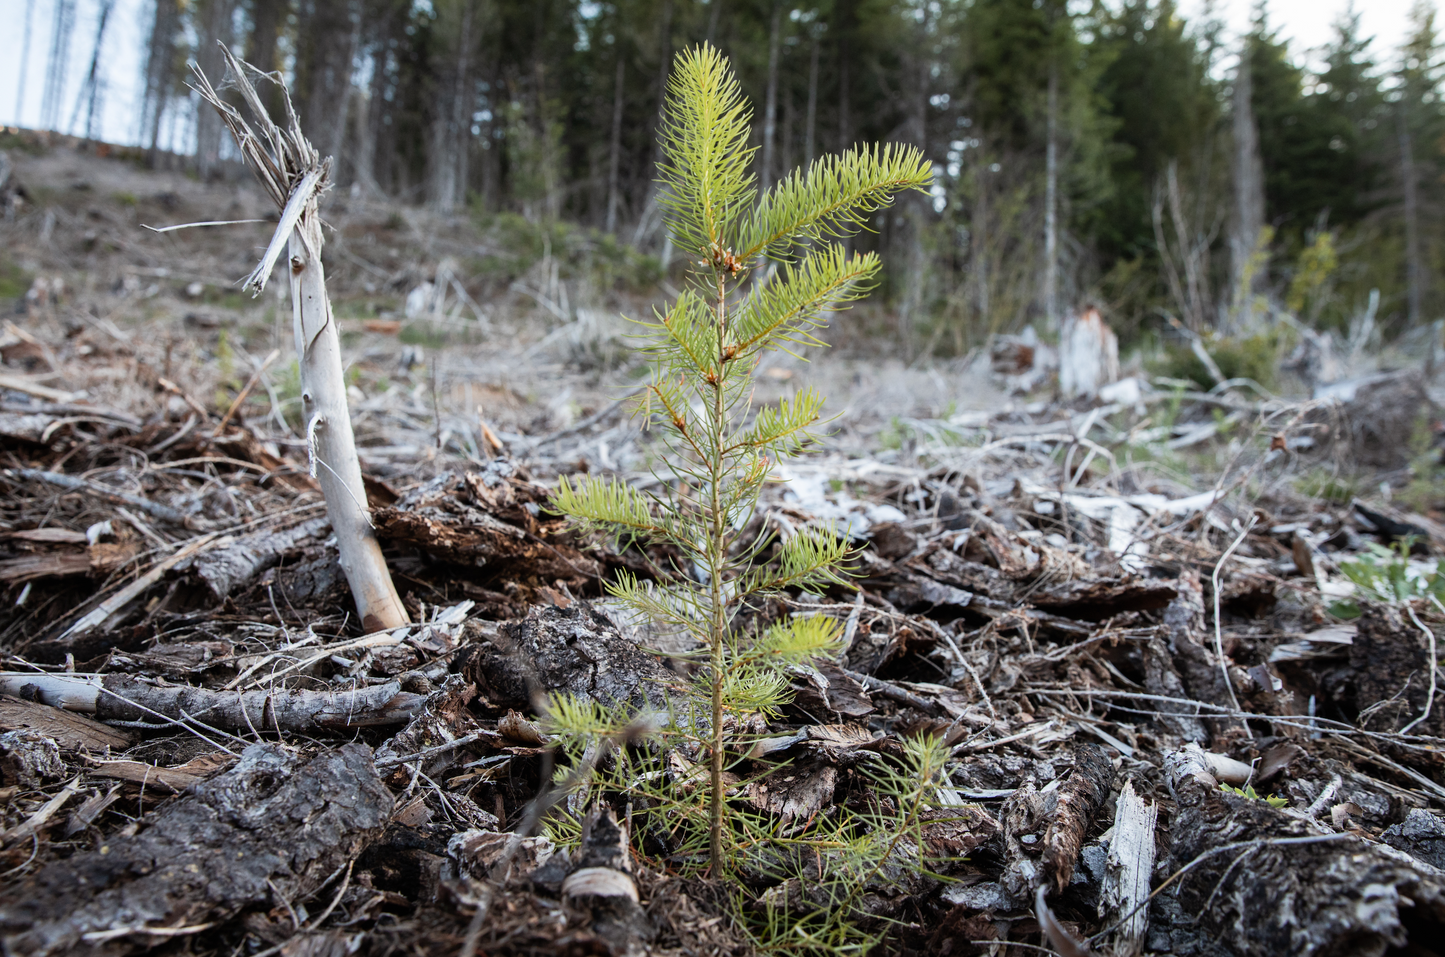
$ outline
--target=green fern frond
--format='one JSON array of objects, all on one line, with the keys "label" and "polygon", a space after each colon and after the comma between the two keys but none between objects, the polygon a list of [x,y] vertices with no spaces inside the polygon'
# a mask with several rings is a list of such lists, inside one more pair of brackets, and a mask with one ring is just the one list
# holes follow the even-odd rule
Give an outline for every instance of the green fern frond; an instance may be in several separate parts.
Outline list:
[{"label": "green fern frond", "polygon": [[877,255],[871,252],[850,257],[841,246],[834,246],[808,257],[799,265],[785,264],[781,276],[751,295],[741,308],[732,333],[732,347],[741,358],[780,342],[814,346],[826,345],[811,333],[825,325],[820,319],[821,312],[834,310],[866,296],[880,265]]},{"label": "green fern frond", "polygon": [[740,443],[751,449],[773,452],[780,455],[795,454],[813,438],[806,430],[818,420],[825,397],[809,386],[790,400],[784,398],[777,405],[765,408],[760,411],[752,428],[743,435]]},{"label": "green fern frond", "polygon": [[563,475],[552,503],[558,512],[590,527],[618,530],[632,536],[655,539],[669,536],[666,521],[653,516],[651,499],[617,478],[588,476],[574,484],[572,479]]},{"label": "green fern frond", "polygon": [[667,223],[678,246],[694,254],[709,256],[726,249],[726,232],[754,205],[754,178],[749,170],[753,149],[746,146],[750,135],[751,110],[726,59],[710,44],[679,54],[669,81],[666,108],[660,131],[662,158],[659,169],[664,187],[658,202],[671,213]]},{"label": "green fern frond", "polygon": [[797,169],[767,194],[743,229],[739,245],[746,260],[760,253],[777,256],[800,242],[850,235],[865,226],[868,215],[891,202],[897,193],[909,190],[926,190],[932,182],[932,166],[917,147],[896,144],[874,145],[820,158],[805,172]]}]

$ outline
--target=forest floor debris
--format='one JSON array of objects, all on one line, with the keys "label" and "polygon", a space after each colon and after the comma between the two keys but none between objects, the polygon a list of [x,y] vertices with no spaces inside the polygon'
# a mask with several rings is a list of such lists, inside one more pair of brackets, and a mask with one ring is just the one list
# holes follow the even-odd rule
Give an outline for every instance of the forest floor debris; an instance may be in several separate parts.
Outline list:
[{"label": "forest floor debris", "polygon": [[[579,539],[547,509],[555,478],[586,467],[650,488],[666,482],[624,403],[628,371],[547,332],[488,360],[506,376],[421,361],[389,332],[350,331],[359,371],[353,398],[373,520],[414,625],[365,635],[355,619],[278,364],[217,370],[240,343],[167,309],[148,318],[106,281],[76,299],[33,302],[5,343],[0,413],[0,941],[6,953],[481,953],[748,954],[729,894],[805,908],[809,887],[765,880],[731,890],[680,875],[665,833],[631,833],[627,804],[553,793],[556,756],[537,705],[549,691],[658,708],[679,665],[680,637],[620,613],[601,585],[621,571],[656,581],[679,572],[669,554]],[[1139,377],[1094,403],[1012,398],[975,363],[951,374],[974,377],[987,409],[854,399],[817,453],[781,464],[751,523],[781,536],[823,523],[853,540],[852,587],[796,594],[752,611],[751,628],[788,616],[829,616],[844,624],[846,652],[792,672],[793,704],[768,724],[734,797],[788,829],[874,800],[868,770],[923,734],[948,743],[947,779],[921,827],[936,876],[890,869],[866,889],[885,953],[1014,954],[1033,946],[1120,954],[1437,953],[1445,928],[1445,706],[1436,632],[1445,627],[1445,579],[1429,384],[1414,370],[1380,373],[1299,399]],[[847,375],[847,362],[758,370],[760,391]],[[364,210],[336,218],[354,256],[385,231]],[[147,268],[128,237],[121,253],[84,260],[90,270]],[[219,241],[181,271],[228,275]],[[569,819],[570,828],[516,835],[546,817]],[[534,401],[497,385],[533,376]],[[23,223],[4,226],[53,262]],[[491,301],[476,288],[458,306]],[[453,264],[445,286],[468,282]]]}]

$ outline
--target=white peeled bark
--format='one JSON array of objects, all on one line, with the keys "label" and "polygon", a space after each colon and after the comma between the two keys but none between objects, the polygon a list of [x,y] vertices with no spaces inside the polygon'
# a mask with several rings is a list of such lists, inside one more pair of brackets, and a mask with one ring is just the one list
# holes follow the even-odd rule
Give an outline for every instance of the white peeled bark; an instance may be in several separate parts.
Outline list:
[{"label": "white peeled bark", "polygon": [[221,48],[236,87],[255,115],[260,132],[254,131],[234,108],[221,101],[205,74],[197,70],[201,94],[218,112],[235,137],[244,159],[283,213],[265,255],[245,285],[260,293],[284,244],[287,254],[293,304],[293,328],[298,359],[311,470],[323,492],[344,570],[365,631],[374,632],[407,625],[408,617],[393,584],[369,517],[347,404],[338,332],[327,295],[320,253],[323,241],[317,200],[328,184],[331,158],[322,159],[303,134],[287,97],[288,129],[283,131],[271,121],[249,78],[250,69]]},{"label": "white peeled bark", "polygon": [[1110,842],[1100,903],[1100,914],[1112,922],[1123,921],[1118,929],[1113,952],[1118,957],[1131,957],[1142,949],[1148,922],[1148,906],[1142,906],[1151,892],[1151,878],[1155,857],[1155,833],[1159,806],[1147,804],[1133,792],[1132,782],[1127,782],[1117,802],[1113,837]]},{"label": "white peeled bark", "polygon": [[[328,516],[337,539],[341,565],[350,586],[365,631],[373,632],[406,625],[408,618],[390,576],[370,519],[347,403],[339,338],[325,288],[324,270],[320,258],[313,258],[302,236],[303,225],[295,227],[288,242],[294,327],[309,451],[313,458],[315,476],[326,500]],[[314,234],[320,246],[320,228]]]}]

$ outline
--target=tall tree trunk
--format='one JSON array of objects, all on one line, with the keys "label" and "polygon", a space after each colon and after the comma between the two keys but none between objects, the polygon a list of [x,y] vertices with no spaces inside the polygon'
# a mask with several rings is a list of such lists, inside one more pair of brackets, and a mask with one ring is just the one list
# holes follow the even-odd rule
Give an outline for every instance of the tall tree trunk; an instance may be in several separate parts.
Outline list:
[{"label": "tall tree trunk", "polygon": [[296,86],[302,97],[301,118],[306,136],[323,157],[335,157],[334,175],[340,180],[347,112],[356,47],[359,41],[358,23],[359,13],[355,0],[310,0],[301,7],[298,16],[300,23],[297,45]]},{"label": "tall tree trunk", "polygon": [[[246,44],[246,61],[268,74],[277,70],[277,45],[282,23],[288,11],[289,4],[284,0],[252,0],[251,9],[252,26]],[[280,119],[280,105],[279,88],[273,83],[263,83],[256,89],[273,120]]]},{"label": "tall tree trunk", "polygon": [[760,194],[766,194],[771,185],[775,154],[779,63],[780,53],[782,4],[781,0],[773,0],[770,24],[768,66],[762,146],[759,178]]},{"label": "tall tree trunk", "polygon": [[19,75],[17,85],[17,95],[15,115],[17,125],[23,125],[24,94],[28,69],[28,64],[31,41],[34,6],[35,0],[27,0],[22,43]]},{"label": "tall tree trunk", "polygon": [[179,0],[156,0],[155,14],[148,47],[142,115],[142,141],[148,150],[148,165],[154,169],[157,163],[161,121],[166,109],[171,81],[170,72],[175,50],[175,38],[179,23]]},{"label": "tall tree trunk", "polygon": [[465,203],[470,124],[473,100],[472,96],[471,59],[475,4],[463,0],[452,10],[460,16],[456,24],[455,49],[448,72],[446,92],[434,118],[428,196],[429,205],[440,212],[450,212]]},{"label": "tall tree trunk", "polygon": [[838,129],[837,148],[839,152],[846,151],[852,143],[850,88],[852,53],[850,40],[853,24],[853,0],[837,0],[835,23],[838,36]]},{"label": "tall tree trunk", "polygon": [[41,128],[54,131],[58,126],[68,64],[70,39],[74,28],[75,12],[75,0],[57,0],[55,8],[50,51],[41,109]]},{"label": "tall tree trunk", "polygon": [[[900,201],[906,222],[903,232],[906,242],[904,285],[899,314],[901,344],[906,357],[913,359],[916,327],[922,308],[926,266],[924,238],[930,207],[931,197],[914,192]],[[927,120],[931,72],[927,47],[930,25],[925,6],[925,18],[917,23],[911,48],[904,61],[908,68],[904,81],[912,88],[907,90],[905,140],[919,147],[926,155],[928,151]]]},{"label": "tall tree trunk", "polygon": [[605,231],[610,234],[615,234],[620,200],[619,181],[621,149],[621,137],[624,106],[624,96],[625,62],[619,38],[615,76],[612,126],[609,147],[609,159],[608,186]]},{"label": "tall tree trunk", "polygon": [[[210,77],[222,77],[225,71],[225,61],[217,41],[232,44],[232,21],[235,0],[204,0],[201,9],[196,57],[197,66]],[[202,181],[208,181],[218,172],[221,146],[224,129],[218,113],[212,109],[199,108],[196,117],[196,170]]]},{"label": "tall tree trunk", "polygon": [[[99,75],[100,57],[106,30],[115,0],[102,0],[95,41],[86,80],[82,90],[86,110],[85,139],[90,142],[95,140],[95,119],[97,110],[102,104],[101,84]],[[82,102],[78,100],[76,105],[77,113]],[[74,127],[74,117],[70,125]]]},{"label": "tall tree trunk", "polygon": [[811,165],[815,157],[815,138],[819,67],[820,39],[815,28],[810,55],[807,108],[806,107],[804,160],[806,165]]},{"label": "tall tree trunk", "polygon": [[[663,107],[668,101],[668,78],[672,69],[672,0],[663,0],[658,33],[659,56],[657,56],[657,107],[651,123],[647,124],[647,136],[652,142],[652,159],[647,165],[647,198],[643,205],[643,213],[633,233],[633,244],[639,244],[651,234],[657,211],[657,189],[656,178],[657,160],[662,159],[656,135],[657,117],[662,116]],[[672,230],[663,226],[662,235],[662,268],[664,273],[672,259]]]},{"label": "tall tree trunk", "polygon": [[720,16],[724,2],[724,0],[711,0],[708,24],[705,39],[709,44],[716,44],[716,39]]},{"label": "tall tree trunk", "polygon": [[1252,325],[1252,306],[1259,277],[1252,261],[1263,229],[1264,209],[1263,173],[1258,140],[1258,131],[1252,108],[1252,87],[1250,66],[1251,42],[1246,38],[1242,47],[1234,85],[1232,120],[1234,143],[1234,208],[1230,248],[1235,321],[1241,329]]},{"label": "tall tree trunk", "polygon": [[1422,288],[1424,279],[1419,244],[1417,179],[1413,155],[1413,145],[1407,118],[1409,90],[1401,98],[1396,114],[1404,213],[1407,279],[1408,319],[1411,326],[1417,326],[1422,317]]},{"label": "tall tree trunk", "polygon": [[1057,225],[1058,149],[1057,124],[1058,102],[1058,77],[1056,64],[1050,63],[1047,93],[1047,119],[1044,261],[1042,299],[1047,325],[1050,330],[1059,328],[1059,314],[1057,297],[1058,273],[1058,229]]},{"label": "tall tree trunk", "polygon": [[980,324],[991,329],[988,257],[988,236],[989,232],[988,213],[988,184],[989,165],[981,142],[975,150],[975,187],[976,193],[970,232],[970,266],[975,296],[975,307]]}]

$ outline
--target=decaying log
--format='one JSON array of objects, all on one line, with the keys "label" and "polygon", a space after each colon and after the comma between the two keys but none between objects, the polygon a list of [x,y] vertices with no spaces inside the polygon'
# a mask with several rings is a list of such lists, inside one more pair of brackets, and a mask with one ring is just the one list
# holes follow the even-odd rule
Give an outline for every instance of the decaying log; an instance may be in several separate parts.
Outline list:
[{"label": "decaying log", "polygon": [[550,606],[534,608],[525,619],[499,624],[469,620],[464,631],[469,646],[456,660],[455,669],[477,688],[479,707],[497,710],[533,708],[535,696],[562,693],[592,699],[608,705],[625,704],[637,710],[666,707],[668,688],[681,678],[622,636],[613,622],[586,602],[577,602],[565,609]]},{"label": "decaying log", "polygon": [[416,548],[435,559],[473,569],[485,569],[487,577],[503,573],[507,581],[524,586],[529,578],[549,585],[559,579],[574,589],[594,581],[602,569],[595,559],[558,539],[565,531],[565,522],[544,512],[551,497],[546,489],[516,477],[513,462],[498,459],[476,473],[445,473],[410,492],[390,507],[377,510],[373,517],[379,537],[388,542]]},{"label": "decaying log", "polygon": [[1169,894],[1171,909],[1196,921],[1156,922],[1148,943],[1151,950],[1175,953],[1217,952],[1220,946],[1241,957],[1277,957],[1282,954],[1378,956],[1414,944],[1427,948],[1445,938],[1445,873],[1387,846],[1370,843],[1348,833],[1335,833],[1304,815],[1271,807],[1267,802],[1222,792],[1198,752],[1178,751],[1165,756],[1165,770],[1179,810],[1171,824],[1173,870],[1190,866]]},{"label": "decaying log", "polygon": [[318,518],[278,531],[262,531],[240,537],[228,543],[220,542],[180,567],[180,571],[191,571],[206,585],[214,598],[221,600],[239,591],[255,580],[257,576],[297,551],[308,541],[324,537],[330,528],[328,518]]},{"label": "decaying log", "polygon": [[126,675],[88,676],[0,672],[0,692],[95,716],[100,720],[160,722],[160,716],[174,720],[193,719],[207,725],[233,730],[265,729],[299,732],[405,723],[423,700],[423,696],[403,691],[395,680],[353,691],[260,690],[254,691],[218,691],[187,686],[157,685]]},{"label": "decaying log", "polygon": [[256,744],[247,749],[234,769],[197,786],[182,798],[160,809],[137,836],[112,838],[97,849],[51,864],[0,897],[0,944],[11,957],[40,957],[52,954],[122,954],[226,920],[250,905],[291,906],[308,898],[380,833],[392,808],[392,797],[372,767],[370,750],[352,743],[306,762],[274,745]]},{"label": "decaying log", "polygon": [[47,781],[58,780],[68,775],[68,769],[61,757],[59,747],[53,739],[39,732],[30,730],[13,730],[0,733],[0,782],[7,786],[17,785],[25,789],[39,788]]},{"label": "decaying log", "polygon": [[40,552],[0,561],[0,583],[16,584],[45,579],[87,575],[93,578],[103,578],[135,557],[138,548],[129,543],[98,543],[82,549]]},{"label": "decaying log", "polygon": [[1148,924],[1148,908],[1145,904],[1151,890],[1151,878],[1155,855],[1155,833],[1159,806],[1147,804],[1134,792],[1132,781],[1126,783],[1117,801],[1113,835],[1110,840],[1102,891],[1100,895],[1099,914],[1111,925],[1122,922],[1116,934],[1113,953],[1121,957],[1131,957],[1142,949]]},{"label": "decaying log", "polygon": [[1001,882],[1004,889],[1018,903],[1032,902],[1035,887],[1049,884],[1058,892],[1067,887],[1085,840],[1090,823],[1107,798],[1114,775],[1114,767],[1106,752],[1096,745],[1084,744],[1074,748],[1074,768],[1056,789],[1040,791],[1028,784],[1021,788],[1005,802],[1002,812],[1007,863]]}]

